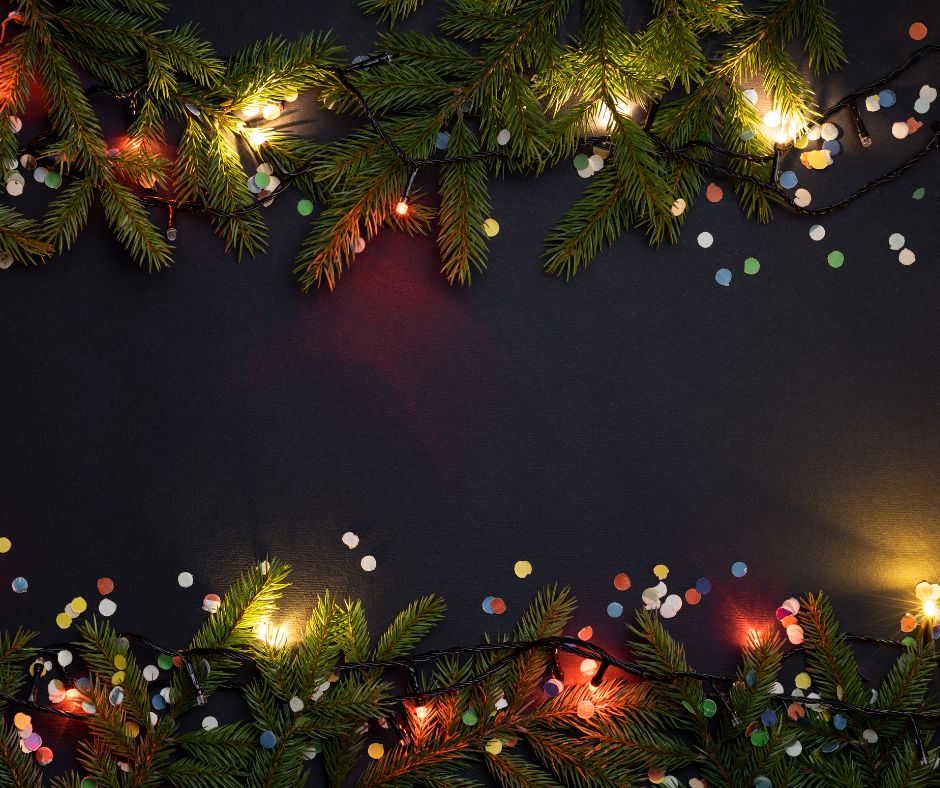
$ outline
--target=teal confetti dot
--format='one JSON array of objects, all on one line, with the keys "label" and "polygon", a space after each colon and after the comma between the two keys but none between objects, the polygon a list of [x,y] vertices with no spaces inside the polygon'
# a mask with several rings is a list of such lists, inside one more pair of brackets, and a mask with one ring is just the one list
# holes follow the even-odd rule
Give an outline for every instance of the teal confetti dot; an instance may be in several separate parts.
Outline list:
[{"label": "teal confetti dot", "polygon": [[715,281],[720,285],[725,287],[729,286],[732,279],[732,274],[730,270],[726,268],[722,268],[717,271],[715,275]]},{"label": "teal confetti dot", "polygon": [[51,189],[58,189],[62,183],[62,177],[58,172],[50,171],[45,175],[44,184]]},{"label": "teal confetti dot", "polygon": [[612,618],[619,618],[622,614],[624,609],[622,604],[618,602],[611,602],[607,607],[607,614]]},{"label": "teal confetti dot", "polygon": [[259,188],[263,189],[269,185],[270,181],[270,176],[266,173],[262,171],[258,171],[254,176],[254,182]]},{"label": "teal confetti dot", "polygon": [[297,210],[300,215],[305,217],[312,214],[314,206],[313,202],[308,199],[301,199],[297,204]]},{"label": "teal confetti dot", "polygon": [[744,261],[744,272],[749,275],[753,275],[757,273],[760,269],[760,263],[756,258],[750,257]]},{"label": "teal confetti dot", "polygon": [[573,163],[575,168],[579,170],[583,170],[589,166],[589,159],[587,155],[583,154],[579,154],[574,157]]},{"label": "teal confetti dot", "polygon": [[838,742],[828,742],[820,747],[820,751],[824,753],[830,753],[834,752],[839,749],[840,746]]},{"label": "teal confetti dot", "polygon": [[844,254],[840,251],[833,251],[828,254],[827,259],[829,266],[835,269],[840,268],[844,262]]},{"label": "teal confetti dot", "polygon": [[917,200],[921,200],[925,195],[925,187],[918,187],[912,194],[913,199]]},{"label": "teal confetti dot", "polygon": [[19,594],[24,593],[28,590],[28,582],[25,577],[21,576],[14,578],[11,584],[12,589],[14,592]]},{"label": "teal confetti dot", "polygon": [[737,561],[732,564],[731,571],[734,577],[739,578],[743,577],[747,574],[748,568],[746,564],[741,561]]},{"label": "teal confetti dot", "polygon": [[773,783],[770,779],[765,776],[757,776],[753,782],[754,788],[772,788]]},{"label": "teal confetti dot", "polygon": [[496,598],[492,596],[488,596],[483,599],[482,606],[483,610],[488,614],[493,615],[492,603]]}]

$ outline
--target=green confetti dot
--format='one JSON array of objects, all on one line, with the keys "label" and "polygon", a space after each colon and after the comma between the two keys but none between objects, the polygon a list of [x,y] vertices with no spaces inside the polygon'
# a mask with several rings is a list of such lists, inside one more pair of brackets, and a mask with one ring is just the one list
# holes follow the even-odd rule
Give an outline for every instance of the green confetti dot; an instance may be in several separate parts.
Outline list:
[{"label": "green confetti dot", "polygon": [[270,181],[270,176],[266,173],[262,171],[258,171],[254,176],[254,182],[259,188],[263,189],[269,185]]},{"label": "green confetti dot", "polygon": [[753,275],[757,273],[760,268],[760,263],[756,258],[750,257],[744,261],[744,271],[746,274]]},{"label": "green confetti dot", "polygon": [[768,735],[765,731],[759,730],[751,734],[750,738],[752,745],[760,747],[766,745],[770,739]]},{"label": "green confetti dot", "polygon": [[173,662],[171,656],[164,654],[158,655],[157,663],[160,668],[164,670],[167,670],[173,667]]},{"label": "green confetti dot", "polygon": [[583,154],[579,154],[574,157],[573,163],[575,168],[579,170],[583,170],[589,166],[589,159],[587,155]]},{"label": "green confetti dot", "polygon": [[916,642],[912,637],[908,636],[903,638],[901,642],[904,646],[909,647],[913,647]]},{"label": "green confetti dot", "polygon": [[62,177],[58,172],[50,171],[45,175],[44,183],[48,188],[55,189],[59,188],[62,183]]},{"label": "green confetti dot", "polygon": [[476,725],[479,719],[477,713],[471,709],[464,712],[462,716],[462,720],[465,725],[471,726]]},{"label": "green confetti dot", "polygon": [[844,262],[844,254],[840,251],[831,251],[827,257],[827,261],[830,267],[835,268],[840,268]]},{"label": "green confetti dot", "polygon": [[313,202],[307,199],[301,199],[297,204],[297,209],[298,213],[302,216],[309,216],[313,212],[314,206]]},{"label": "green confetti dot", "polygon": [[912,197],[916,200],[921,200],[925,195],[925,187],[918,187],[913,193]]},{"label": "green confetti dot", "polygon": [[708,718],[712,717],[716,714],[717,710],[717,706],[715,702],[711,699],[707,699],[702,702],[701,706],[703,715]]}]

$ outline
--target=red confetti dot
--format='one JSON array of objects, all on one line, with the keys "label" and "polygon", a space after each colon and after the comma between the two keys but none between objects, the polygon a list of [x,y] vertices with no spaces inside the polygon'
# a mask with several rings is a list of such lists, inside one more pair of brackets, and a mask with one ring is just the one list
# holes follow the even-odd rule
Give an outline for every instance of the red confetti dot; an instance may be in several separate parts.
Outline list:
[{"label": "red confetti dot", "polygon": [[503,614],[507,610],[506,604],[502,598],[497,597],[493,599],[491,604],[491,608],[494,614],[499,615]]},{"label": "red confetti dot", "polygon": [[579,630],[578,634],[578,638],[582,640],[590,640],[593,636],[593,630],[591,626],[585,626]]},{"label": "red confetti dot", "polygon": [[918,41],[922,40],[926,37],[928,30],[926,26],[921,22],[916,22],[910,25],[909,32],[911,39]]},{"label": "red confetti dot", "polygon": [[909,117],[906,122],[910,133],[912,134],[917,132],[923,125],[923,123],[912,117]]},{"label": "red confetti dot", "polygon": [[52,762],[53,758],[53,753],[50,748],[43,746],[36,751],[35,755],[38,765],[45,766]]},{"label": "red confetti dot", "polygon": [[796,703],[791,703],[788,707],[787,712],[789,717],[793,720],[797,720],[805,716],[806,712],[802,704]]},{"label": "red confetti dot", "polygon": [[107,577],[104,577],[97,580],[97,587],[98,591],[101,595],[106,596],[113,592],[114,588],[114,584],[113,580]]},{"label": "red confetti dot", "polygon": [[907,614],[901,618],[900,627],[902,632],[908,633],[914,630],[917,626],[917,619],[912,614]]},{"label": "red confetti dot", "polygon": [[631,586],[631,578],[625,573],[620,573],[615,576],[613,583],[616,589],[620,591],[627,591]]},{"label": "red confetti dot", "polygon": [[702,597],[700,593],[694,588],[689,588],[685,593],[685,599],[688,604],[692,605],[696,605],[701,601]]},{"label": "red confetti dot", "polygon": [[723,196],[723,191],[721,187],[714,183],[710,183],[706,190],[706,197],[709,202],[715,203],[720,202]]}]

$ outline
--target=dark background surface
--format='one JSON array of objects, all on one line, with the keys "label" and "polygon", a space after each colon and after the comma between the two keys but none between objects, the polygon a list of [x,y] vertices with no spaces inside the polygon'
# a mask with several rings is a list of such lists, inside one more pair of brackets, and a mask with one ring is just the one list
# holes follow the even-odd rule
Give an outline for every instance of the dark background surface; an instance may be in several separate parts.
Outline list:
[{"label": "dark background surface", "polygon": [[[766,623],[783,597],[827,589],[848,628],[892,636],[919,579],[940,577],[935,550],[940,448],[937,283],[939,158],[930,157],[913,173],[824,221],[827,239],[815,244],[806,233],[813,222],[778,213],[770,227],[747,223],[731,200],[694,206],[680,243],[655,250],[633,232],[568,284],[540,273],[541,240],[584,185],[567,163],[536,180],[511,178],[493,184],[493,213],[503,227],[492,243],[490,269],[467,289],[451,289],[439,275],[434,240],[383,235],[371,243],[334,291],[300,295],[289,269],[306,227],[288,196],[269,210],[271,253],[237,265],[199,217],[182,216],[175,267],[151,276],[129,263],[97,215],[70,253],[41,267],[0,272],[2,331],[0,410],[0,532],[15,544],[0,560],[0,625],[39,628],[45,641],[61,639],[53,618],[78,593],[97,606],[96,578],[115,578],[116,625],[180,647],[203,618],[199,603],[206,592],[221,592],[248,563],[270,553],[295,566],[284,616],[299,621],[315,593],[327,588],[364,599],[376,632],[410,599],[431,591],[446,595],[450,611],[433,644],[474,643],[485,629],[509,628],[537,587],[570,582],[581,603],[575,627],[590,623],[606,646],[624,641],[623,622],[605,616],[608,601],[635,608],[657,562],[670,566],[669,589],[680,593],[703,575],[716,587],[698,608],[684,607],[673,624],[699,669],[726,669],[748,625]],[[271,32],[333,27],[352,55],[368,51],[380,25],[343,3],[208,1],[174,8],[175,20],[196,19],[224,54]],[[940,10],[927,3],[868,4],[838,0],[831,4],[844,31],[850,67],[817,83],[823,105],[890,69],[915,48],[906,30],[917,19],[940,32]],[[927,128],[901,143],[887,133],[891,121],[908,117],[921,83],[940,84],[939,61],[929,61],[897,84],[898,106],[867,117],[876,145],[864,152],[850,138],[835,167],[806,182],[820,203],[895,165],[927,141]],[[324,110],[303,99],[290,112],[324,140],[337,131]],[[919,259],[902,267],[886,239],[900,231]],[[507,599],[504,619],[485,616],[479,604],[488,593]],[[620,594],[610,583],[616,571],[631,573],[634,589]],[[535,565],[532,577],[517,580],[511,567],[523,557]],[[714,272],[725,265],[736,273],[730,288],[716,286]],[[835,248],[846,253],[843,269],[829,269],[824,256]],[[339,540],[346,529],[360,534],[360,549],[350,552]],[[15,575],[28,577],[29,593],[16,596],[8,586]],[[757,277],[740,274],[746,256],[762,261]],[[714,233],[715,245],[703,251],[694,240],[702,229]],[[197,577],[189,591],[175,584],[182,569]],[[437,9],[432,2],[416,21],[428,29]],[[734,560],[748,562],[747,578],[731,578]],[[379,562],[371,575],[358,567],[367,552]],[[917,185],[928,189],[924,201],[910,199]],[[649,9],[630,11],[638,23]]]}]

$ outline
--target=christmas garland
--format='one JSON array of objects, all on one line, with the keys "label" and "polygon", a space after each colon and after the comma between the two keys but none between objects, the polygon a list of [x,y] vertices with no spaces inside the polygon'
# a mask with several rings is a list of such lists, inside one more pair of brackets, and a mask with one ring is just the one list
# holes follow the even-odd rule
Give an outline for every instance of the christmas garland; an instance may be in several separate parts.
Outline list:
[{"label": "christmas garland", "polygon": [[[63,187],[41,221],[25,218],[10,207],[0,207],[0,264],[35,261],[71,247],[97,200],[117,238],[138,263],[156,271],[170,264],[178,208],[207,212],[216,231],[237,255],[264,251],[266,227],[258,209],[293,184],[302,194],[297,210],[308,216],[319,206],[294,267],[304,289],[335,282],[365,243],[385,226],[420,234],[436,223],[443,273],[451,283],[465,284],[486,265],[487,238],[498,232],[486,188],[489,174],[535,173],[573,155],[584,176],[594,174],[580,199],[547,237],[545,270],[570,277],[631,225],[643,229],[653,243],[675,239],[707,171],[728,175],[746,215],[767,222],[773,204],[788,201],[775,181],[779,150],[760,130],[762,120],[744,88],[749,81],[760,81],[789,139],[819,117],[811,89],[786,47],[799,36],[810,67],[819,74],[845,62],[837,29],[822,0],[771,0],[753,12],[736,0],[656,0],[650,24],[638,32],[628,31],[619,0],[583,0],[578,32],[561,44],[560,31],[571,10],[569,0],[452,0],[439,21],[443,36],[388,32],[378,43],[391,62],[365,58],[353,72],[341,66],[340,49],[329,34],[309,34],[294,42],[269,37],[223,61],[189,24],[168,30],[160,23],[165,7],[151,0],[20,0],[3,25],[6,48],[0,58],[0,111],[12,120],[0,125],[0,157],[28,168],[51,189]],[[339,142],[320,143],[268,126],[299,93],[312,89],[332,111],[363,113],[371,123]],[[106,141],[91,99],[101,91],[129,103],[132,114],[125,139]],[[38,84],[50,127],[23,147],[17,139],[20,119]],[[420,0],[361,0],[362,10],[398,22],[417,8]],[[417,174],[432,164],[437,172],[437,209],[430,205]],[[21,193],[25,178],[11,171],[6,180],[9,194]],[[164,209],[167,232],[156,229],[148,207]],[[169,145],[167,123],[183,124],[179,141]],[[720,41],[710,59],[703,51],[703,38]],[[254,156],[257,173],[247,174],[241,155]],[[728,161],[719,165],[707,156],[717,151]],[[88,77],[104,84],[85,89]]]},{"label": "christmas garland", "polygon": [[[932,613],[936,587],[926,583],[925,615],[902,642],[856,638],[841,632],[828,600],[821,594],[785,602],[778,615],[791,634],[797,628],[803,644],[784,652],[778,629],[750,633],[734,676],[717,676],[694,671],[654,610],[641,610],[630,628],[629,662],[586,640],[562,635],[576,607],[567,589],[543,589],[520,620],[511,640],[412,655],[444,613],[443,601],[431,595],[408,605],[373,644],[361,603],[320,595],[297,643],[289,643],[271,623],[290,568],[278,561],[265,561],[246,572],[222,598],[206,597],[207,620],[184,650],[169,650],[137,635],[122,635],[95,618],[80,625],[80,640],[41,649],[31,647],[31,632],[0,636],[0,779],[3,785],[40,786],[53,753],[41,741],[45,713],[67,718],[85,734],[77,753],[78,769],[50,781],[60,788],[97,788],[165,784],[186,788],[303,785],[315,768],[330,786],[482,786],[472,775],[482,767],[504,788],[539,786],[623,786],[652,783],[678,786],[680,776],[692,786],[873,786],[899,788],[940,784],[938,749],[929,746],[940,716],[932,683],[937,664]],[[875,690],[855,659],[853,639],[901,651]],[[238,691],[247,703],[247,718],[220,724],[209,714],[216,692]],[[804,667],[793,679],[786,677],[789,658],[801,659]],[[782,681],[793,681],[797,688],[786,693]],[[19,696],[30,676],[29,698]],[[140,665],[157,653],[157,665]]]}]

